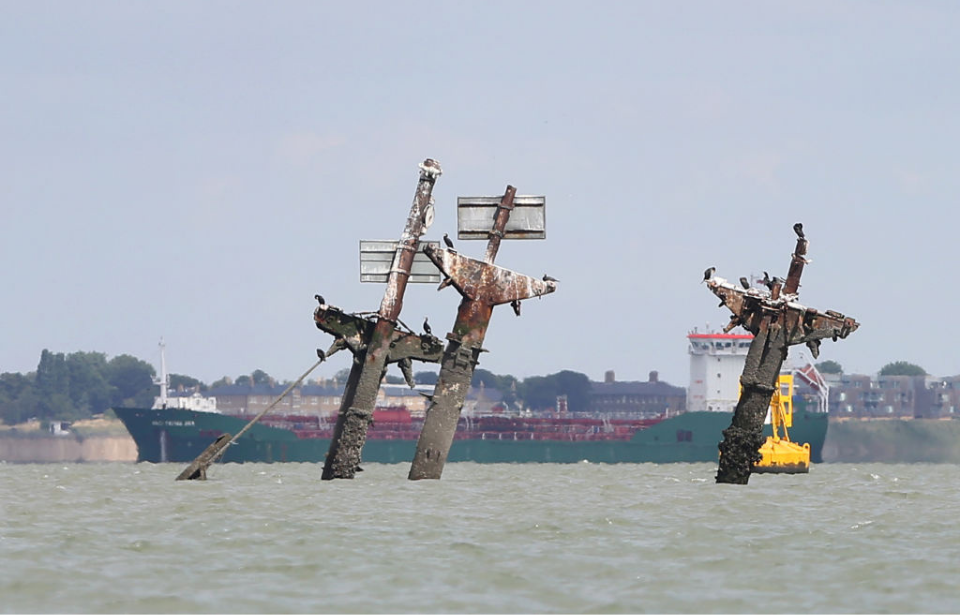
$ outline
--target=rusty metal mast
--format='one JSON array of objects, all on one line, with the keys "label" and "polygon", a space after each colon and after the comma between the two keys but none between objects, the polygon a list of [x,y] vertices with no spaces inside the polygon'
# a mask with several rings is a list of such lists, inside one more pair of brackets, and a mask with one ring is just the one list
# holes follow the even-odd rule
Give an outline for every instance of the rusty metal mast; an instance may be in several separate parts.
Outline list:
[{"label": "rusty metal mast", "polygon": [[447,336],[448,343],[443,355],[439,376],[417,445],[408,478],[414,480],[440,478],[453,441],[460,415],[482,347],[494,306],[512,302],[519,317],[519,300],[555,292],[557,282],[535,279],[493,265],[514,204],[516,189],[508,185],[497,207],[493,227],[489,233],[485,261],[480,261],[463,256],[452,250],[443,250],[429,246],[425,250],[427,255],[447,277],[441,287],[450,283],[463,295],[453,329]]},{"label": "rusty metal mast", "polygon": [[387,281],[387,285],[376,320],[372,322],[319,305],[315,313],[315,321],[318,327],[336,335],[332,351],[344,347],[349,348],[354,355],[354,362],[344,395],[322,474],[322,479],[353,478],[360,463],[360,458],[382,378],[388,362],[399,361],[402,367],[409,366],[410,356],[403,356],[397,347],[399,341],[406,340],[401,346],[406,348],[420,360],[430,353],[430,336],[418,336],[395,331],[415,253],[419,248],[420,238],[432,221],[432,189],[442,171],[439,162],[428,158],[420,166],[420,177],[406,226],[397,247]]},{"label": "rusty metal mast", "polygon": [[741,325],[755,336],[749,349],[741,378],[742,392],[729,428],[723,431],[724,439],[720,444],[720,460],[716,479],[718,483],[747,484],[753,464],[760,460],[759,450],[764,441],[762,429],[779,373],[791,345],[806,344],[815,358],[819,356],[820,341],[829,337],[835,340],[845,338],[860,326],[857,321],[838,312],[829,310],[822,312],[798,303],[798,291],[808,245],[801,223],[794,224],[797,241],[785,283],[778,279],[765,280],[769,292],[755,288],[744,288],[712,275],[712,268],[704,276],[708,287],[733,314],[724,332]]}]

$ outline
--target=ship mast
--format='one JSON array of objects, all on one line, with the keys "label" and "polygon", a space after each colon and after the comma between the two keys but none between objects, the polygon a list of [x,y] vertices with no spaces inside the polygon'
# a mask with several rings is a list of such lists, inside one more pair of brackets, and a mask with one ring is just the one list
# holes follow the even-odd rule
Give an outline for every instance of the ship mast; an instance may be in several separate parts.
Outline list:
[{"label": "ship mast", "polygon": [[159,378],[154,380],[154,384],[159,385],[160,387],[159,407],[164,410],[167,406],[169,379],[166,368],[165,359],[165,344],[162,337],[159,343],[161,360],[161,369]]}]

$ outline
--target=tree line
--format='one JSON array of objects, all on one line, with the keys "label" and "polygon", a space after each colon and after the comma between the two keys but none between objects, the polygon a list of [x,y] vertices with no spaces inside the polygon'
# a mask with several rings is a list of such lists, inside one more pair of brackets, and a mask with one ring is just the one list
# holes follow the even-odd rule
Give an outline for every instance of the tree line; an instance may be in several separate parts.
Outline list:
[{"label": "tree line", "polygon": [[[155,396],[159,395],[155,370],[151,364],[130,355],[123,354],[108,360],[105,353],[95,352],[54,353],[43,349],[36,372],[0,374],[0,422],[10,425],[36,418],[42,421],[83,419],[106,412],[113,407],[151,407]],[[511,375],[497,375],[483,368],[475,370],[472,384],[501,392],[504,403],[534,410],[555,408],[557,396],[566,395],[568,407],[571,411],[587,410],[589,404],[591,381],[586,374],[567,370],[544,376],[533,376],[521,380]],[[202,393],[228,384],[247,385],[272,385],[277,383],[265,371],[258,369],[232,380],[225,376],[209,385],[188,375],[170,374],[170,385],[172,389],[197,387]],[[880,371],[881,376],[896,375],[919,376],[926,375],[925,369],[903,360],[886,364]],[[439,377],[434,371],[423,371],[415,373],[415,383],[433,386]],[[843,367],[833,360],[816,363],[822,373],[842,374]],[[346,383],[349,369],[343,369],[334,376],[341,385]],[[405,381],[398,375],[388,373],[387,382],[402,385]]]},{"label": "tree line", "polygon": [[[59,420],[80,420],[107,412],[114,407],[151,407],[159,391],[154,367],[141,359],[125,354],[108,359],[105,353],[93,352],[55,353],[44,348],[36,371],[27,373],[0,373],[0,422],[11,426],[34,418],[43,422]],[[530,377],[521,381],[511,375],[498,375],[484,369],[476,369],[472,384],[500,391],[506,404],[511,405],[518,403],[525,408],[542,409],[554,407],[558,395],[567,395],[569,410],[586,409],[589,400],[590,382],[586,374],[570,371],[562,371],[552,375]],[[258,369],[232,380],[226,376],[208,385],[197,379],[183,374],[170,374],[170,389],[197,387],[202,392],[230,384],[243,385],[273,385],[277,382],[262,370]],[[415,374],[417,384],[436,384],[437,372],[423,371]],[[341,385],[346,383],[349,370],[341,370],[335,377]],[[387,376],[387,382],[402,385],[403,379],[392,374]]]}]

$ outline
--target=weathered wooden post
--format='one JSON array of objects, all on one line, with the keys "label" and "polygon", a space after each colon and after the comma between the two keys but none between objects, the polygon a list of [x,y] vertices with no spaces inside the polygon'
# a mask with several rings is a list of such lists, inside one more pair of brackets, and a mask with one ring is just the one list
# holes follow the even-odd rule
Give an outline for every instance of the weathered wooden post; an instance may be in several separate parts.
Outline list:
[{"label": "weathered wooden post", "polygon": [[821,340],[845,338],[859,327],[859,322],[830,309],[822,313],[815,309],[803,306],[798,301],[798,291],[808,245],[801,223],[793,225],[798,238],[786,282],[777,278],[764,280],[767,290],[733,284],[720,277],[713,277],[713,267],[705,272],[704,280],[709,288],[733,314],[724,332],[740,325],[755,335],[748,352],[741,379],[742,392],[729,428],[723,431],[724,439],[720,444],[720,460],[716,479],[718,483],[747,484],[753,464],[761,459],[759,450],[764,441],[762,429],[781,367],[787,356],[789,346],[803,343],[807,345],[814,357],[818,357]]},{"label": "weathered wooden post", "polygon": [[[452,249],[443,249],[427,246],[425,253],[447,277],[441,286],[453,285],[463,297],[452,332],[447,335],[448,343],[443,355],[439,376],[418,442],[408,478],[412,480],[440,478],[453,441],[460,415],[482,347],[494,306],[510,302],[519,317],[521,300],[554,292],[556,288],[556,280],[536,279],[493,265],[502,238],[513,236],[539,238],[544,237],[542,206],[545,200],[538,197],[515,197],[516,189],[509,185],[497,204],[491,198],[458,199],[459,239],[488,237],[488,244],[484,262],[463,256]],[[507,226],[517,202],[522,200],[528,206],[522,220],[511,229]],[[489,212],[495,206],[492,229],[478,232],[474,220],[490,220]]]},{"label": "weathered wooden post", "polygon": [[397,245],[387,280],[387,285],[379,311],[373,321],[346,314],[329,306],[318,296],[321,305],[316,309],[314,318],[318,327],[334,334],[339,347],[349,348],[354,356],[354,362],[344,395],[321,478],[327,480],[338,478],[353,478],[359,465],[361,453],[372,416],[384,371],[391,358],[401,363],[401,367],[408,366],[410,357],[401,358],[392,350],[398,345],[419,351],[425,342],[420,336],[395,331],[414,257],[419,248],[420,238],[430,225],[433,218],[432,189],[441,172],[440,163],[428,158],[420,166],[420,178],[405,229]]}]

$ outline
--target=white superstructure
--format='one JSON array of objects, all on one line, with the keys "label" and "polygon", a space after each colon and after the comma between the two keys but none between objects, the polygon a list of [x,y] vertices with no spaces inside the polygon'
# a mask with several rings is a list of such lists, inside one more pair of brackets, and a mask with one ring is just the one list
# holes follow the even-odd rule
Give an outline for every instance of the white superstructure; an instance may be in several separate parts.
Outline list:
[{"label": "white superstructure", "polygon": [[152,409],[166,409],[171,408],[211,412],[218,413],[216,398],[203,396],[196,391],[189,395],[176,395],[172,396],[168,395],[169,383],[169,375],[166,368],[165,357],[165,344],[162,339],[159,344],[161,357],[160,377],[154,380],[154,384],[160,386],[160,395],[155,398]]},{"label": "white superstructure", "polygon": [[687,394],[687,411],[722,411],[733,412],[739,399],[739,380],[753,336],[749,334],[729,334],[716,332],[700,333],[696,329],[688,334],[690,361],[690,382]]}]

